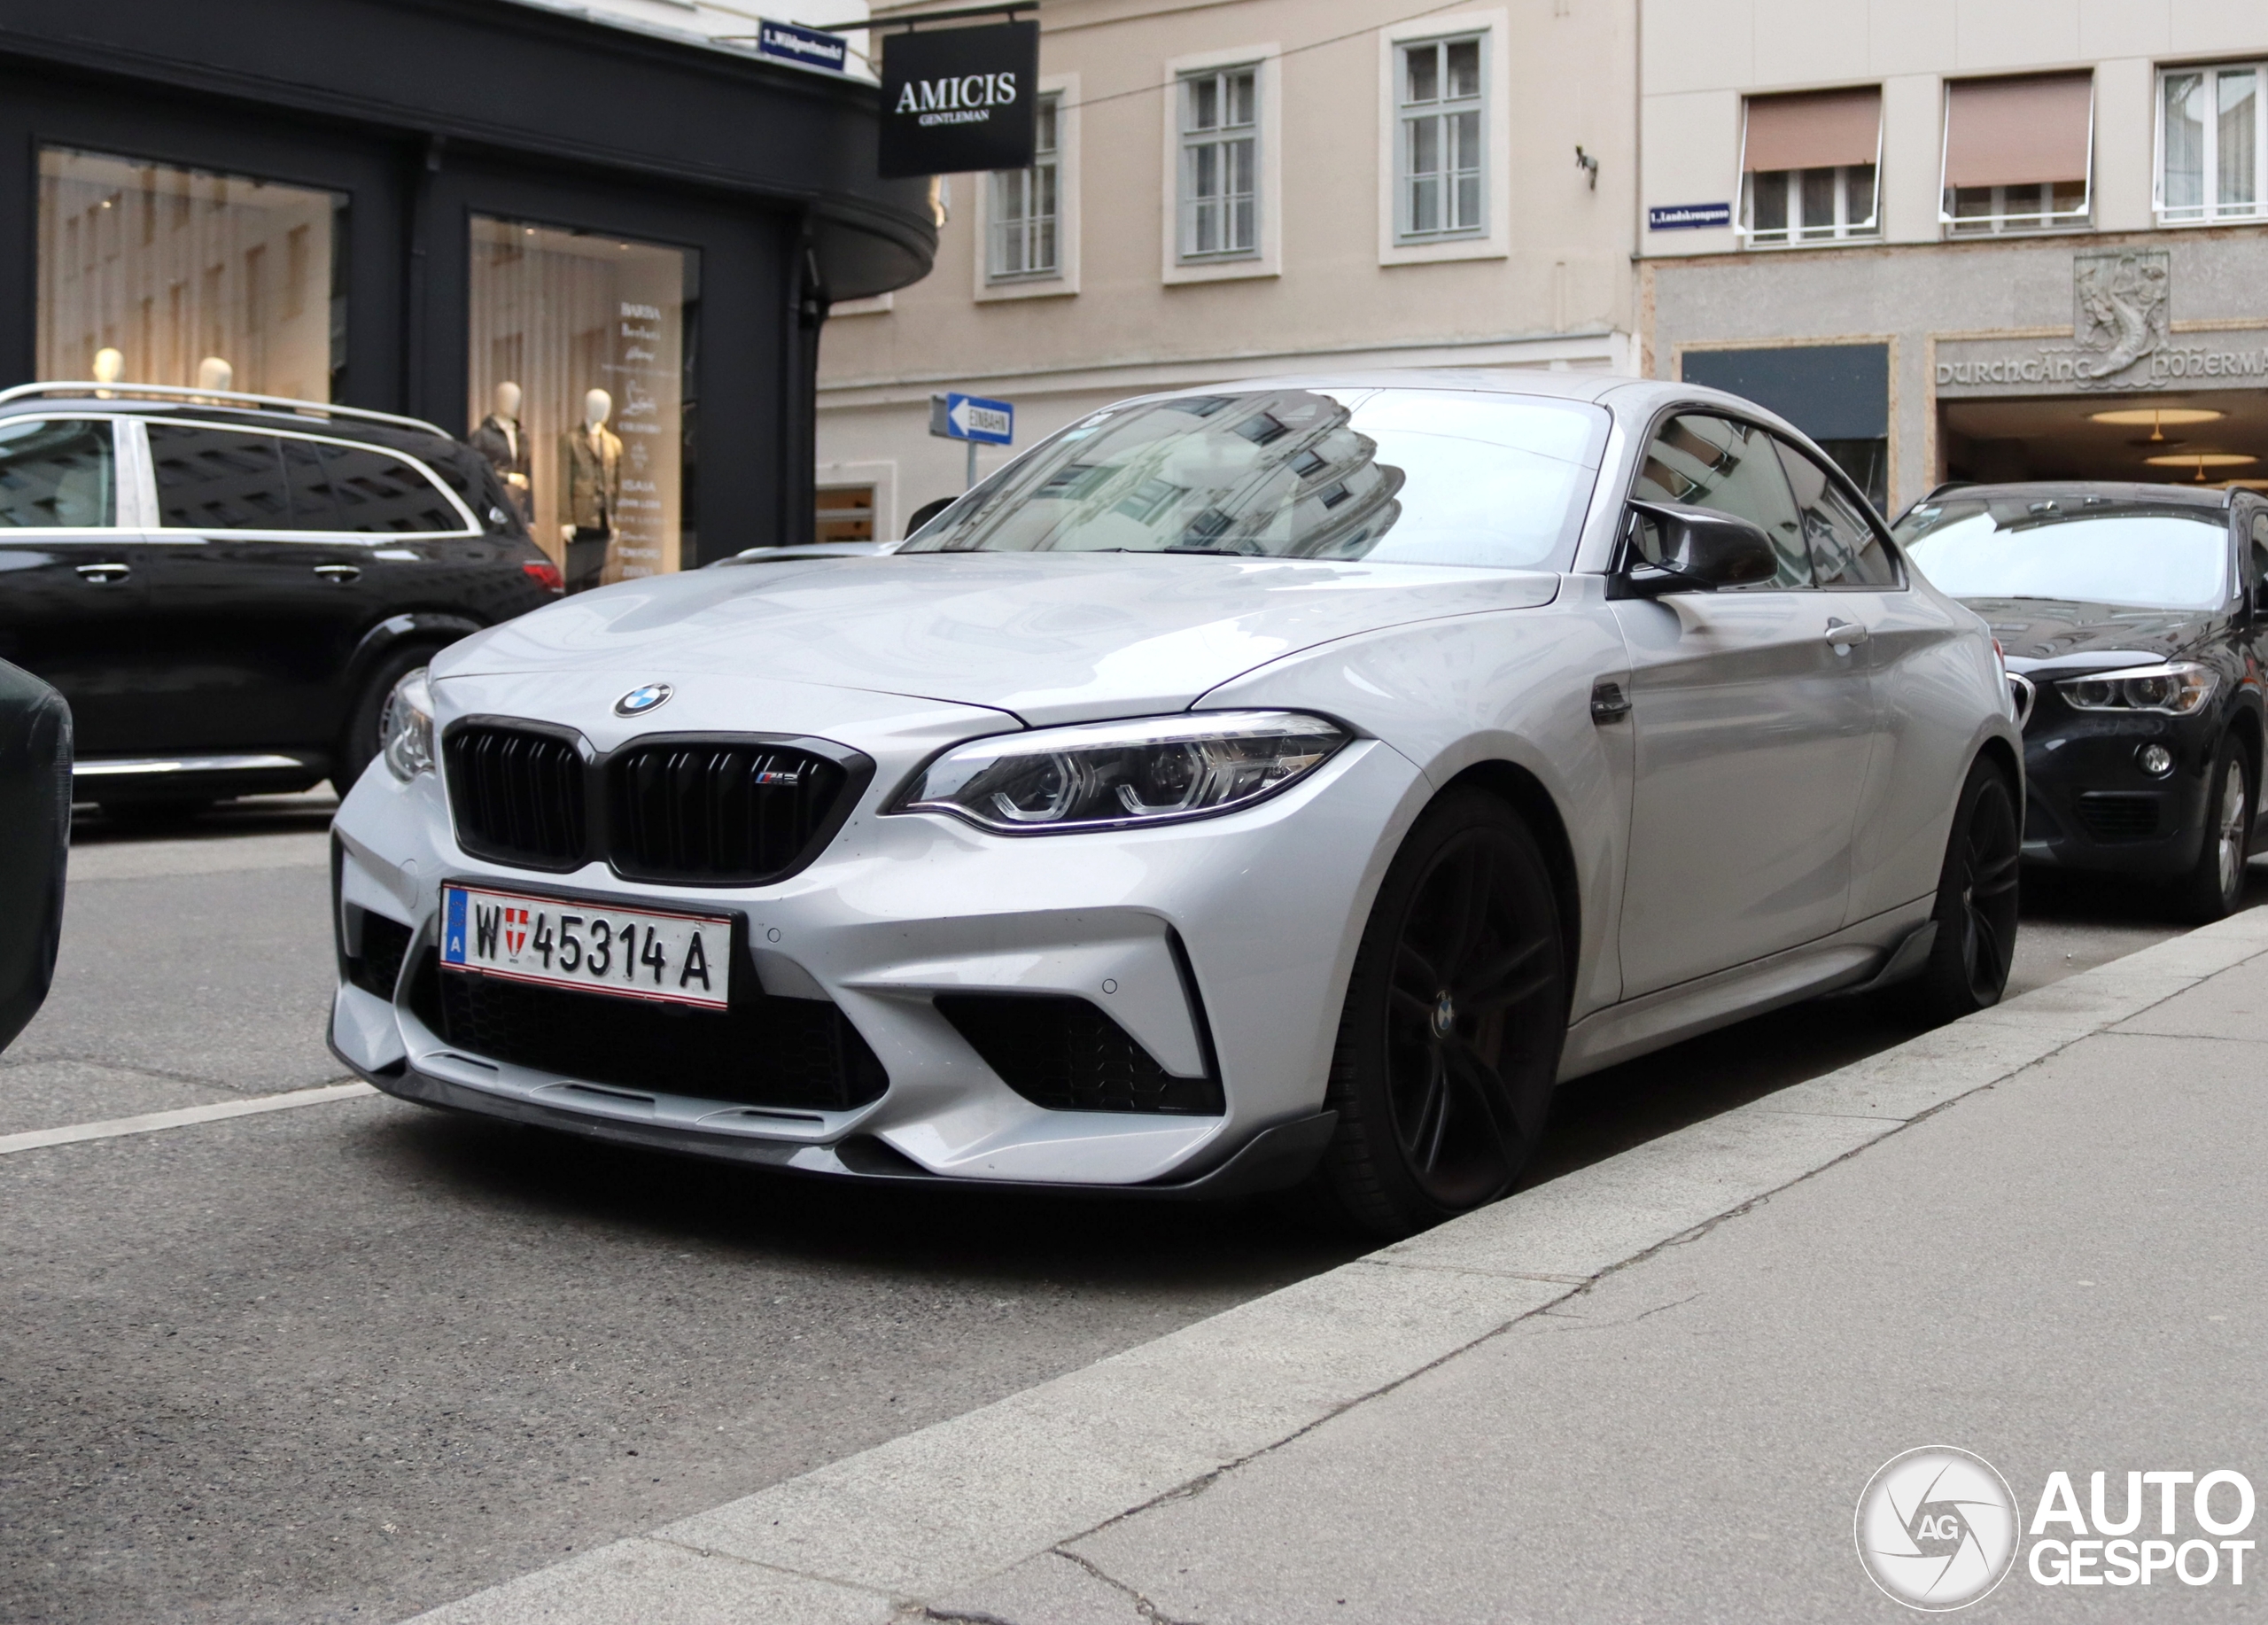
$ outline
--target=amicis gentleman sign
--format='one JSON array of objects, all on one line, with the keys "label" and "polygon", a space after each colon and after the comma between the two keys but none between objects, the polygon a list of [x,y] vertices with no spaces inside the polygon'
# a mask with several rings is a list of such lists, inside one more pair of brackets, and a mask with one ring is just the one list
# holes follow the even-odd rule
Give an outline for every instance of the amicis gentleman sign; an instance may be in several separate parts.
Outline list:
[{"label": "amicis gentleman sign", "polygon": [[1033,160],[1039,32],[1036,22],[1012,22],[979,27],[916,31],[892,35],[884,43],[882,67],[882,120],[879,172],[884,179],[1024,167]]}]

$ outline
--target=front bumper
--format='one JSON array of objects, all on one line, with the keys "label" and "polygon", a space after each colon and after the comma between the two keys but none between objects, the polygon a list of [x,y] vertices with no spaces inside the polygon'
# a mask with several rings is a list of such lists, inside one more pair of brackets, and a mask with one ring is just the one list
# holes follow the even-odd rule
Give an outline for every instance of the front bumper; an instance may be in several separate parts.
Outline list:
[{"label": "front bumper", "polygon": [[[2091,713],[2073,711],[2054,702],[2046,684],[2025,735],[2027,802],[2023,855],[2028,862],[2079,870],[2168,878],[2186,873],[2195,864],[2205,829],[2209,781],[2221,728],[2216,717],[2179,718],[2155,713]],[[2139,752],[2151,743],[2162,744],[2173,757],[2173,770],[2163,778],[2151,776],[2138,764]]]},{"label": "front bumper", "polygon": [[[819,1175],[1214,1195],[1296,1181],[1312,1162],[1331,1129],[1321,1101],[1348,966],[1386,854],[1424,795],[1417,769],[1379,741],[1357,740],[1302,785],[1244,812],[1169,828],[1019,838],[990,836],[939,815],[875,816],[874,809],[928,748],[850,737],[882,766],[864,803],[812,866],[773,887],[718,890],[628,882],[595,863],[571,875],[542,875],[470,858],[456,846],[438,781],[367,774],[338,818],[337,891],[343,918],[364,909],[410,929],[410,947],[388,999],[340,976],[330,1027],[333,1048],[361,1077],[400,1097],[611,1139]],[[416,988],[433,946],[441,885],[450,881],[736,916],[746,952],[735,968],[773,999],[823,1000],[838,1009],[888,1075],[878,1098],[846,1107],[781,1109],[710,1095],[662,1046],[635,1088],[517,1064],[439,1033]],[[1012,1089],[932,1002],[940,994],[1076,995],[1106,1014],[1170,1075],[1216,1077],[1224,1109],[1208,1116],[1052,1109]]]}]

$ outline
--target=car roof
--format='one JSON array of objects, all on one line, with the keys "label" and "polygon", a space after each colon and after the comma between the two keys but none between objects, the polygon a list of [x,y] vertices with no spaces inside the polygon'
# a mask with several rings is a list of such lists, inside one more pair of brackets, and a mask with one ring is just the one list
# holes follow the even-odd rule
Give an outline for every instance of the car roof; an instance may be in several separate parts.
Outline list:
[{"label": "car roof", "polygon": [[1146,401],[1288,388],[1354,390],[1394,388],[1478,392],[1571,400],[1605,407],[1620,418],[1648,417],[1664,407],[1689,404],[1736,413],[1800,439],[1808,439],[1802,431],[1761,405],[1729,393],[1682,381],[1647,379],[1600,371],[1551,372],[1528,368],[1361,369],[1338,372],[1260,376],[1216,382],[1141,396]]},{"label": "car roof", "polygon": [[443,428],[425,420],[366,408],[289,398],[166,386],[74,381],[19,385],[0,392],[0,416],[50,416],[58,413],[150,416],[191,416],[214,423],[316,432],[400,446],[411,443],[403,438],[452,439]]},{"label": "car roof", "polygon": [[2233,492],[2220,487],[2176,484],[2093,480],[2043,480],[1993,483],[1961,483],[1941,486],[1926,495],[1917,506],[1951,501],[2083,501],[2091,497],[2100,504],[2197,507],[2218,509],[2231,506]]}]

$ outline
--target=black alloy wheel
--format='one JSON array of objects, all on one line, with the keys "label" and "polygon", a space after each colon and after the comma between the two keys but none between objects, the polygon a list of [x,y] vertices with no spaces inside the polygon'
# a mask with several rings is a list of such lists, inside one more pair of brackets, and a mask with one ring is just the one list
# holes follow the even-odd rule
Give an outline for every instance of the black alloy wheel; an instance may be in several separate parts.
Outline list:
[{"label": "black alloy wheel", "polygon": [[1421,819],[1387,873],[1359,947],[1340,1025],[1326,1103],[1340,1114],[1336,1131],[1317,1178],[1332,1209],[1360,1230],[1383,1238],[1405,1235],[1498,1198],[1511,1188],[1542,1132],[1565,1033],[1567,980],[1557,902],[1543,857],[1524,823],[1496,797],[1477,790],[1452,790]]},{"label": "black alloy wheel", "polygon": [[1971,768],[1957,805],[1933,917],[1938,929],[1929,960],[1913,991],[1919,1015],[1933,1023],[1954,1020],[2000,1002],[2012,966],[2018,926],[2021,824],[2013,792],[2004,770],[1981,758]]},{"label": "black alloy wheel", "polygon": [[2179,913],[2188,921],[2203,924],[2226,917],[2241,906],[2246,883],[2252,815],[2251,766],[2248,748],[2233,735],[2223,737],[2208,781],[2200,851],[2195,864],[2183,882]]}]

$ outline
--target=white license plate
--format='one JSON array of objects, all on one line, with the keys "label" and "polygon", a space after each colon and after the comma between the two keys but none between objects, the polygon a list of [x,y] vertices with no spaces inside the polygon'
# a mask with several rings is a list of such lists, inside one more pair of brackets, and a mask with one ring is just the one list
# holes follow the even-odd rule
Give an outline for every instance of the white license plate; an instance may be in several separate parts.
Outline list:
[{"label": "white license plate", "polygon": [[443,887],[441,961],[451,968],[577,990],[721,1008],[727,1005],[732,937],[730,918],[652,912],[455,885]]}]

